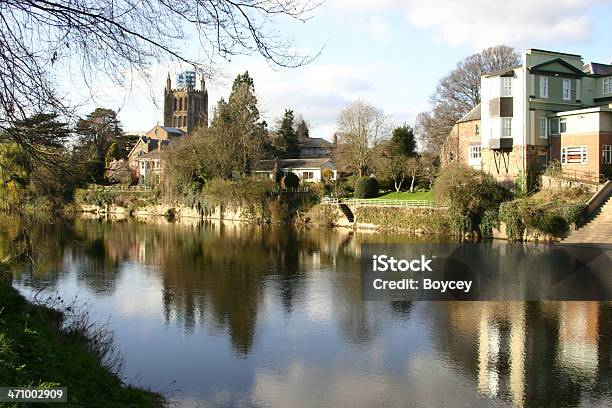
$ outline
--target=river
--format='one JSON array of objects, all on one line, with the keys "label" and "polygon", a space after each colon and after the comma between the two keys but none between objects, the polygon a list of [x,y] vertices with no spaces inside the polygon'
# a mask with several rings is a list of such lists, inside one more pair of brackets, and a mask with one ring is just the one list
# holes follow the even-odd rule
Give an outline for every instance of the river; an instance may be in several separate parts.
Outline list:
[{"label": "river", "polygon": [[398,234],[361,233],[345,230],[256,227],[227,223],[190,225],[80,220],[32,229],[26,240],[9,227],[0,237],[0,251],[16,245],[25,245],[32,265],[16,268],[14,285],[28,296],[56,294],[86,306],[97,320],[108,323],[116,337],[116,345],[124,359],[123,380],[164,393],[175,406],[337,407],[416,406],[429,407],[518,406],[612,406],[612,351],[610,347],[612,304],[603,302],[423,302],[362,301],[359,266],[361,243],[393,244],[426,240]]}]

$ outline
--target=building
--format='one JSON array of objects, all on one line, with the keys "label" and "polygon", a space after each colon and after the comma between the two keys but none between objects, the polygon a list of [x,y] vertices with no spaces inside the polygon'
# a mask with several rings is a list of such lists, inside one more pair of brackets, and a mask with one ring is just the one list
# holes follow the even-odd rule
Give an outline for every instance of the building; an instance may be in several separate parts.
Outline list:
[{"label": "building", "polygon": [[479,104],[456,123],[441,149],[441,164],[446,165],[452,162],[456,162],[471,166],[477,169],[481,169],[481,137],[480,133],[481,113],[481,105]]},{"label": "building", "polygon": [[299,154],[299,158],[316,158],[331,157],[331,151],[332,143],[322,138],[312,138],[309,137],[305,138],[300,138],[298,141]]},{"label": "building", "polygon": [[[612,158],[612,65],[594,63],[584,64],[580,55],[533,49],[529,49],[523,54],[523,64],[484,75],[481,82],[480,122],[469,113],[457,123],[444,145],[442,163],[467,160],[469,164],[478,167],[477,156],[480,151],[480,167],[501,180],[513,180],[534,171],[541,171],[553,160],[559,160],[563,169],[586,180],[598,180],[604,172],[609,177],[609,169]],[[476,144],[479,135],[480,147]]]},{"label": "building", "polygon": [[163,161],[161,157],[161,152],[174,140],[184,135],[184,132],[177,128],[167,127],[157,125],[140,138],[130,151],[127,157],[128,165],[139,185],[158,185],[163,175]]},{"label": "building", "polygon": [[191,71],[187,71],[177,75],[177,88],[173,89],[169,74],[164,92],[164,127],[170,127],[177,128],[186,133],[190,133],[199,125],[208,126],[208,95],[204,78],[201,78],[199,90],[195,88],[195,72]]},{"label": "building", "polygon": [[337,174],[337,170],[330,158],[313,158],[303,159],[300,158],[296,159],[286,159],[264,160],[259,161],[254,173],[274,180],[277,173],[281,172],[285,174],[290,173],[294,173],[300,178],[301,182],[320,182],[327,178],[330,180],[336,180]]}]

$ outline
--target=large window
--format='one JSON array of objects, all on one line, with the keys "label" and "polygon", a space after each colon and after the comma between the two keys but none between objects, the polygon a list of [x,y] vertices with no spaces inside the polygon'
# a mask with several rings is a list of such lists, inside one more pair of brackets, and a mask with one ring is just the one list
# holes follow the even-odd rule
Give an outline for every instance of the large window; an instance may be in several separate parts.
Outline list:
[{"label": "large window", "polygon": [[559,132],[561,133],[565,133],[567,130],[567,122],[566,118],[560,118],[559,121]]},{"label": "large window", "polygon": [[543,117],[539,118],[539,136],[540,138],[545,139],[548,137],[547,125],[548,123],[547,118]]},{"label": "large window", "polygon": [[571,100],[571,80],[569,79],[564,79],[563,82],[563,100]]},{"label": "large window", "polygon": [[504,117],[502,118],[501,119],[501,137],[512,137],[512,118]]},{"label": "large window", "polygon": [[604,78],[603,81],[603,94],[611,94],[612,92],[612,77],[608,77],[610,78]]},{"label": "large window", "polygon": [[610,164],[612,164],[612,146],[610,145],[603,145],[602,148],[602,159],[603,163]]},{"label": "large window", "polygon": [[562,147],[561,152],[561,164],[586,164],[588,160],[587,153],[587,146],[571,146],[569,147]]},{"label": "large window", "polygon": [[501,96],[504,97],[508,97],[512,96],[512,77],[501,77]]},{"label": "large window", "polygon": [[548,78],[543,76],[539,78],[540,97],[543,98],[548,98]]}]

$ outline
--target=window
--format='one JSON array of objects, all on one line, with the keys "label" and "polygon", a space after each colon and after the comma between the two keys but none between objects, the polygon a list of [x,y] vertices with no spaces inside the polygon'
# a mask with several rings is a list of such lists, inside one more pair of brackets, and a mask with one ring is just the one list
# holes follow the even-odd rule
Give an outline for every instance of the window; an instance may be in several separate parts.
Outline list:
[{"label": "window", "polygon": [[538,154],[537,159],[537,165],[542,169],[546,169],[548,165],[548,155],[546,154]]},{"label": "window", "polygon": [[501,96],[504,97],[508,97],[512,96],[512,77],[501,77]]},{"label": "window", "polygon": [[501,119],[501,137],[512,137],[512,118],[504,117],[502,118]]},{"label": "window", "polygon": [[548,137],[547,126],[548,122],[547,118],[543,117],[539,118],[539,136],[541,139],[545,139]]},{"label": "window", "polygon": [[586,164],[588,160],[587,155],[587,146],[572,146],[570,147],[562,147],[561,152],[561,164]]},{"label": "window", "polygon": [[472,160],[479,160],[481,157],[481,147],[480,145],[477,145],[473,146],[469,146],[469,159]]},{"label": "window", "polygon": [[145,162],[143,161],[141,161],[140,164],[141,169],[144,170],[145,168]]},{"label": "window", "polygon": [[603,94],[608,94],[612,93],[612,77],[608,77],[610,78],[604,78],[603,81]]},{"label": "window", "polygon": [[559,119],[557,118],[551,118],[549,121],[549,135],[558,135],[559,133]]},{"label": "window", "polygon": [[548,98],[548,78],[543,76],[539,78],[540,96],[542,98]]},{"label": "window", "polygon": [[565,133],[567,130],[567,125],[566,118],[560,118],[559,121],[559,132],[561,133]]},{"label": "window", "polygon": [[563,82],[563,100],[571,100],[571,80],[569,79],[564,79]]},{"label": "window", "polygon": [[603,145],[602,148],[602,159],[603,163],[610,164],[612,163],[612,146],[610,145]]},{"label": "window", "polygon": [[314,173],[310,171],[306,171],[302,173],[302,179],[305,180],[309,180],[314,179]]},{"label": "window", "polygon": [[454,154],[453,152],[449,152],[448,157],[449,162],[453,162],[454,160]]},{"label": "window", "polygon": [[478,136],[480,131],[480,127],[479,124],[476,124],[475,127],[475,135]]}]

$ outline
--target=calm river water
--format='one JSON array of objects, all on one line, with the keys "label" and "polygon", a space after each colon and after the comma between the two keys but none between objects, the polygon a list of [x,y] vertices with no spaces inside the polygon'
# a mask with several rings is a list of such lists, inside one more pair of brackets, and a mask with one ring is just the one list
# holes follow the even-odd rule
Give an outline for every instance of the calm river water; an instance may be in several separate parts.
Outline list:
[{"label": "calm river water", "polygon": [[[422,407],[523,406],[612,406],[612,304],[592,302],[363,302],[360,285],[359,259],[361,243],[402,243],[416,240],[407,236],[324,230],[296,231],[290,228],[263,228],[232,224],[180,225],[78,220],[70,224],[36,228],[23,245],[29,244],[35,267],[16,270],[15,286],[31,296],[43,287],[46,294],[58,293],[67,300],[76,297],[102,322],[109,321],[126,364],[122,375],[127,382],[162,391],[177,406],[337,407],[416,406]],[[0,238],[0,251],[21,242],[9,222]]]}]

